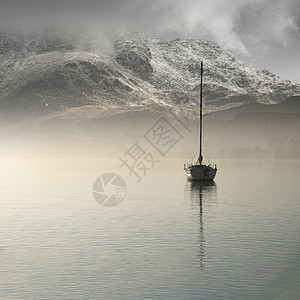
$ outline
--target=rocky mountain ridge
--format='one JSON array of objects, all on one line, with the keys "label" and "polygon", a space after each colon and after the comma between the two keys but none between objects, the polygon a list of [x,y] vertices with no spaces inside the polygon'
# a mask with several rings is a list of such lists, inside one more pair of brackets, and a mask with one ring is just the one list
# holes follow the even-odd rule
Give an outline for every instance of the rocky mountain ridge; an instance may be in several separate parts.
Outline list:
[{"label": "rocky mountain ridge", "polygon": [[4,34],[0,34],[0,54],[1,58],[0,79],[0,111],[4,116],[8,113],[15,113],[19,116],[36,116],[57,111],[62,111],[74,107],[89,105],[97,105],[109,107],[133,107],[144,105],[158,104],[171,107],[188,107],[192,108],[197,105],[199,90],[200,61],[204,61],[204,99],[207,111],[214,111],[256,102],[269,104],[281,102],[287,97],[300,94],[300,85],[287,80],[283,80],[266,70],[256,70],[249,67],[244,63],[237,61],[231,54],[212,42],[199,40],[182,40],[166,41],[158,39],[153,39],[134,32],[117,39],[113,43],[114,50],[110,56],[101,54],[91,47],[76,48],[76,38],[65,38],[51,34],[31,37],[32,41],[20,36],[8,36]]},{"label": "rocky mountain ridge", "polygon": [[178,40],[168,41],[149,38],[134,33],[115,41],[116,60],[122,65],[153,85],[157,89],[165,91],[172,102],[176,104],[192,105],[197,101],[198,96],[200,69],[200,61],[204,61],[204,99],[208,109],[215,110],[256,102],[269,104],[278,103],[291,96],[300,94],[300,85],[281,78],[264,69],[254,69],[237,60],[229,53],[213,42],[202,40]]}]

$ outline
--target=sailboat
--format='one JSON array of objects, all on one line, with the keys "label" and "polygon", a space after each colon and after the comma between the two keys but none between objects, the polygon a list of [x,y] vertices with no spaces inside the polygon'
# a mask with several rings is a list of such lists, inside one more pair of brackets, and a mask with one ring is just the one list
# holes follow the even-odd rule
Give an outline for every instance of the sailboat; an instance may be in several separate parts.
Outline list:
[{"label": "sailboat", "polygon": [[200,103],[199,107],[200,111],[200,118],[199,127],[200,134],[199,139],[200,137],[199,144],[199,155],[196,164],[184,164],[184,170],[186,174],[187,180],[198,181],[210,181],[214,180],[215,177],[217,172],[217,166],[215,165],[213,166],[209,164],[210,165],[203,164],[202,147],[202,121],[203,117],[202,110],[202,92],[203,70],[203,63],[201,60],[201,68],[200,89]]}]

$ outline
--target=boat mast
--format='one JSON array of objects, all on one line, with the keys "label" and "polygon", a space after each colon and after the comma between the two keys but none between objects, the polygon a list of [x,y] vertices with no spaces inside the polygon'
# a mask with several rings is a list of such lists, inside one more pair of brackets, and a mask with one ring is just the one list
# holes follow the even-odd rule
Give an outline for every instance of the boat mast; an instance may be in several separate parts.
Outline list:
[{"label": "boat mast", "polygon": [[199,106],[200,112],[200,119],[199,130],[200,134],[199,139],[199,154],[198,161],[201,166],[201,164],[203,159],[202,154],[202,92],[203,78],[202,80],[203,74],[203,63],[201,60],[201,69],[200,86],[200,96],[199,100],[200,104]]}]

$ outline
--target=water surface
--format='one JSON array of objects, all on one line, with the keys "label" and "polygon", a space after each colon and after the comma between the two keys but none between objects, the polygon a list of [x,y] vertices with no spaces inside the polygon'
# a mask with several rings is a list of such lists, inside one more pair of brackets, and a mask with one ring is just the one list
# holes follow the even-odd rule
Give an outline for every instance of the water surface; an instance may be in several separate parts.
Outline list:
[{"label": "water surface", "polygon": [[[298,299],[300,276],[300,247],[299,224],[300,206],[299,177],[300,161],[250,160],[224,160],[218,162],[219,170],[214,184],[194,184],[185,182],[181,160],[163,160],[138,184],[133,176],[129,177],[127,169],[119,167],[119,161],[85,160],[54,161],[46,160],[7,160],[1,162],[0,175],[1,200],[0,221],[0,299],[188,299]],[[101,206],[94,200],[92,192],[93,183],[98,176],[107,171],[118,172],[127,182],[127,196],[119,206],[109,208]]]}]

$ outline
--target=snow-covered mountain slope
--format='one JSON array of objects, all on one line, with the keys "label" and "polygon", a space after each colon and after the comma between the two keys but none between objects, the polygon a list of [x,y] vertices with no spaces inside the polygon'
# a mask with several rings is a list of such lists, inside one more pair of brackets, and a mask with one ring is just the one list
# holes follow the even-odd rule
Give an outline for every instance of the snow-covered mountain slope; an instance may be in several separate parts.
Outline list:
[{"label": "snow-covered mountain slope", "polygon": [[208,107],[213,110],[233,106],[256,102],[269,104],[280,102],[290,96],[296,95],[300,95],[300,85],[280,78],[267,70],[263,69],[258,70],[251,68],[244,63],[235,59],[232,55],[213,42],[202,40],[178,40],[168,41],[157,39],[148,38],[137,33],[132,33],[115,42],[116,60],[125,67],[131,70],[140,77],[149,82],[158,89],[165,91],[174,104],[190,104],[196,101],[198,89],[200,72],[200,61],[204,61],[204,98]]},{"label": "snow-covered mountain slope", "polygon": [[114,41],[114,53],[110,56],[104,56],[92,48],[76,48],[76,38],[64,37],[53,34],[26,36],[12,36],[2,33],[0,37],[0,112],[2,116],[14,113],[20,116],[34,116],[57,111],[64,111],[70,108],[88,105],[98,105],[108,107],[134,107],[142,105],[158,104],[170,107],[188,107],[193,108],[197,104],[199,93],[200,60],[204,61],[204,98],[206,111],[214,111],[256,102],[269,104],[278,103],[290,96],[300,95],[300,85],[289,81],[283,80],[266,70],[256,70],[237,60],[228,52],[212,42],[200,40],[181,40],[167,41],[146,37],[137,33],[128,34]]},{"label": "snow-covered mountain slope", "polygon": [[119,106],[132,106],[152,100],[157,102],[162,101],[165,97],[164,93],[157,90],[150,84],[135,76],[119,65],[111,61],[106,57],[101,57],[95,54],[80,52],[62,53],[57,51],[30,56],[20,60],[2,62],[2,77],[0,93],[0,110],[12,113],[20,113],[32,115],[37,115],[66,109],[78,106],[91,105],[99,105],[108,107]]}]

